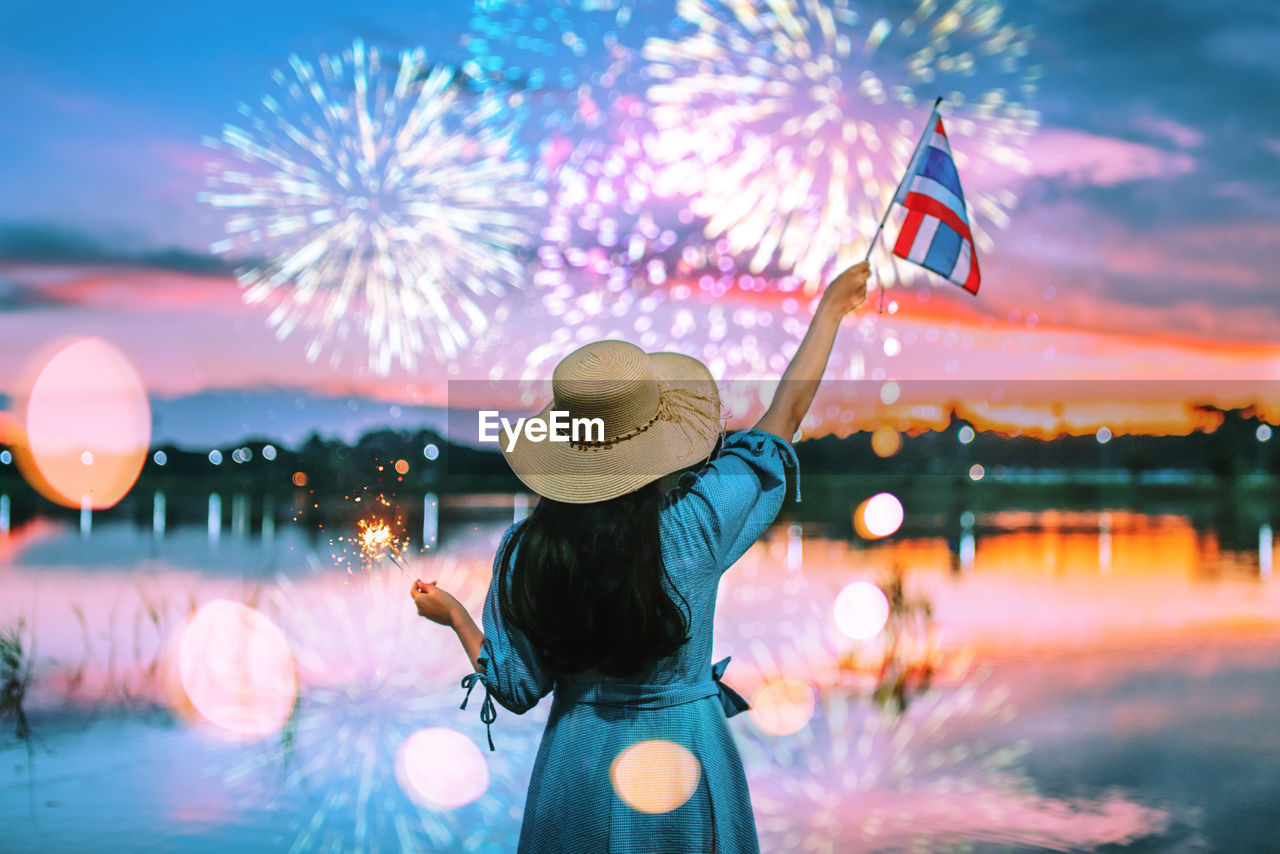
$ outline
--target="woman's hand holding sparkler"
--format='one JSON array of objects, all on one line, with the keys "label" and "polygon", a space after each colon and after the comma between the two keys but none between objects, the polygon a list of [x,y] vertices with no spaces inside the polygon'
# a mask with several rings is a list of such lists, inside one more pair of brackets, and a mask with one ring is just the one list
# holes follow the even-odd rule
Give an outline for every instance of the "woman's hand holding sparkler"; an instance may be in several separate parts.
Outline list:
[{"label": "woman's hand holding sparkler", "polygon": [[457,615],[464,610],[458,600],[450,594],[436,586],[436,581],[426,582],[416,579],[410,591],[419,615],[441,625],[454,627],[457,621]]},{"label": "woman's hand holding sparkler", "polygon": [[441,625],[447,626],[453,629],[470,661],[473,668],[478,669],[477,659],[484,641],[483,633],[464,606],[452,595],[436,586],[436,581],[426,582],[416,579],[411,589],[411,595],[421,616]]}]

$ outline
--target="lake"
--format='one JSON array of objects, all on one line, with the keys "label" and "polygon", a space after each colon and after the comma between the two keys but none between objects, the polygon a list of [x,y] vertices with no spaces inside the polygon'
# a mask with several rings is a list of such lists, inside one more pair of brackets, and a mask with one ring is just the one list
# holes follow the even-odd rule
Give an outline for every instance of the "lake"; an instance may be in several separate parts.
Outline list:
[{"label": "lake", "polygon": [[[1280,585],[1275,578],[1277,505],[1263,502],[1224,516],[1222,496],[1207,489],[1133,501],[1022,502],[1030,508],[944,502],[921,513],[909,499],[903,528],[882,539],[861,538],[850,519],[867,491],[795,505],[721,581],[715,656],[732,655],[725,679],[754,705],[730,722],[745,761],[764,851],[1280,851]],[[467,664],[451,632],[417,618],[407,594],[412,578],[436,579],[478,614],[498,537],[528,503],[513,495],[417,497],[401,513],[404,569],[389,556],[370,562],[350,540],[358,532],[350,513],[316,522],[301,499],[268,505],[255,496],[135,496],[124,507],[94,515],[22,513],[0,504],[0,624],[31,671],[23,705],[29,736],[18,740],[11,716],[0,736],[0,850],[512,851],[517,840],[525,788],[549,702],[520,717],[500,709],[489,752],[476,698],[460,711]]]}]

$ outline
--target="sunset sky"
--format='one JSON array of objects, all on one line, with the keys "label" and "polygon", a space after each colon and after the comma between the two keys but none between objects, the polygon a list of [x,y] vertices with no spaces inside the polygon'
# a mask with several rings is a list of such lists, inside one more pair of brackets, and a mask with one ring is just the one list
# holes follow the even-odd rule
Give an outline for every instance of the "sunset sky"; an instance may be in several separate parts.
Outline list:
[{"label": "sunset sky", "polygon": [[[345,3],[229,2],[217,4],[6,4],[0,16],[0,187],[0,393],[12,395],[30,355],[62,335],[101,336],[129,357],[151,396],[158,438],[193,444],[233,441],[248,433],[299,439],[310,428],[337,435],[399,418],[428,423],[428,408],[446,403],[446,379],[519,376],[527,356],[564,326],[526,291],[506,296],[474,352],[377,375],[359,357],[308,362],[302,335],[277,340],[262,306],[246,306],[228,261],[209,250],[224,234],[224,217],[197,199],[209,175],[211,152],[201,143],[237,117],[236,104],[257,99],[292,52],[308,57],[344,50],[358,37],[389,49],[421,45],[435,61],[452,65],[467,58],[468,3],[381,2],[359,10]],[[1127,2],[1033,0],[1007,6],[1006,19],[1034,28],[1030,59],[1044,68],[1032,106],[1041,119],[1023,152],[1028,168],[1002,180],[1017,200],[1005,230],[993,230],[979,297],[923,279],[897,293],[897,313],[876,315],[873,302],[842,329],[832,372],[845,380],[1179,380],[1153,386],[1152,397],[1177,404],[1212,397],[1223,379],[1257,383],[1259,399],[1280,399],[1280,118],[1261,95],[1280,79],[1280,9],[1267,0]],[[666,35],[675,3],[638,2],[629,33]],[[728,293],[719,308],[781,313],[781,296]],[[1088,403],[1088,388],[1073,384],[1070,402]],[[782,347],[762,328],[759,348]],[[1170,416],[1165,429],[1188,427]]]}]

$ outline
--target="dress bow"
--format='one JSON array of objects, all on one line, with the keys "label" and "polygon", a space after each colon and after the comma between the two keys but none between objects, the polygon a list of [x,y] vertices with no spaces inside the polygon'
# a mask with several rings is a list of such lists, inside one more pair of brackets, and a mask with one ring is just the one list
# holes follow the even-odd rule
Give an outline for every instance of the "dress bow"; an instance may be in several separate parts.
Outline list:
[{"label": "dress bow", "polygon": [[716,683],[721,704],[727,717],[731,717],[751,708],[747,701],[732,688],[722,681],[723,675],[732,657],[726,657],[712,665],[712,678]]}]

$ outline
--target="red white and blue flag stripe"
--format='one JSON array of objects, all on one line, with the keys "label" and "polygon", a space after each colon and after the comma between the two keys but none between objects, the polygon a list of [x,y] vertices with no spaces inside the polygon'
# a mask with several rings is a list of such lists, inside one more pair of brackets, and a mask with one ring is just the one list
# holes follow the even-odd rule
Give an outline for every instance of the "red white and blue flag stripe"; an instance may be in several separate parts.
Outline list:
[{"label": "red white and blue flag stripe", "polygon": [[937,117],[932,131],[927,131],[893,200],[908,211],[892,251],[896,255],[938,274],[975,295],[979,289],[980,274],[962,189],[941,118]]}]

